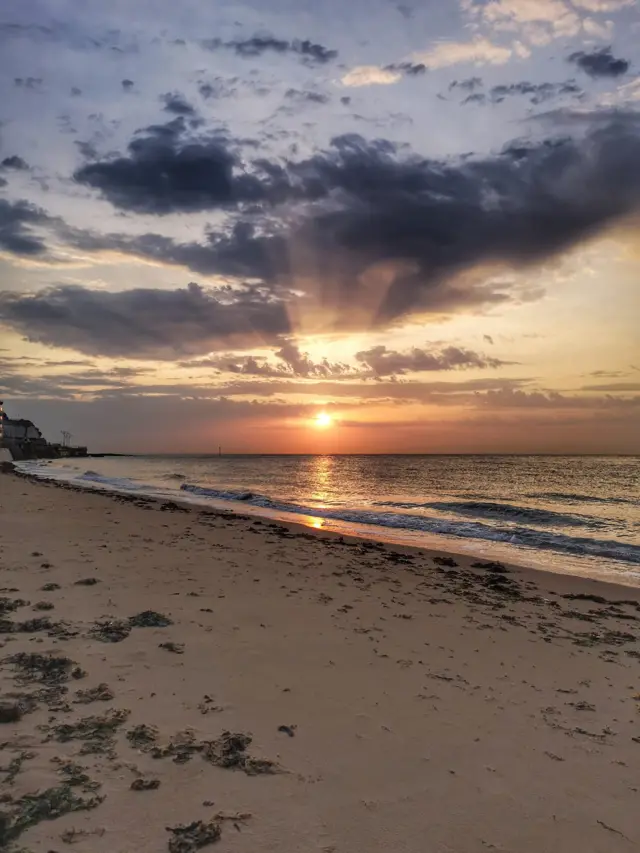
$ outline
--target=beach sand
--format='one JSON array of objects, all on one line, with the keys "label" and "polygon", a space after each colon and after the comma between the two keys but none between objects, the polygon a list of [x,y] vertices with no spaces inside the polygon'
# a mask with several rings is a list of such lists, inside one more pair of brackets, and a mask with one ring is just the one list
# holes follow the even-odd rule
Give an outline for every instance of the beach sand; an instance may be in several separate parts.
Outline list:
[{"label": "beach sand", "polygon": [[2,473],[0,480],[0,674],[1,700],[0,723],[0,847],[37,853],[74,849],[89,853],[188,853],[207,840],[228,853],[365,853],[480,853],[484,851],[590,853],[640,850],[640,591],[524,569],[470,568],[473,560],[355,540],[259,520],[135,499],[84,492]]}]

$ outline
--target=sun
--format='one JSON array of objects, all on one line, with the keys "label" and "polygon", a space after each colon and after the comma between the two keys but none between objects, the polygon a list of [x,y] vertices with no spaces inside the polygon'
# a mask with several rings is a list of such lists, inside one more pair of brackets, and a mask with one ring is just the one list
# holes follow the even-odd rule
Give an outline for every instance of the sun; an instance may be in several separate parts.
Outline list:
[{"label": "sun", "polygon": [[326,412],[322,411],[317,414],[314,419],[314,423],[316,427],[324,429],[329,427],[333,425],[333,417]]}]

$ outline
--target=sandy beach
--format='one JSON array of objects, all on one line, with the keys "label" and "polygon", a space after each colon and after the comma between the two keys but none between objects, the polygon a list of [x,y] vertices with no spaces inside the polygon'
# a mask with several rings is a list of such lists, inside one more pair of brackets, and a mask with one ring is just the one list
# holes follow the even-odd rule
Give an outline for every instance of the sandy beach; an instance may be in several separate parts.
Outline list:
[{"label": "sandy beach", "polygon": [[640,590],[490,563],[335,536],[267,521],[71,489],[0,473],[0,848],[31,853],[76,849],[90,853],[187,853],[210,844],[231,853],[282,851],[432,853],[497,851],[602,853],[637,850],[640,845]]}]

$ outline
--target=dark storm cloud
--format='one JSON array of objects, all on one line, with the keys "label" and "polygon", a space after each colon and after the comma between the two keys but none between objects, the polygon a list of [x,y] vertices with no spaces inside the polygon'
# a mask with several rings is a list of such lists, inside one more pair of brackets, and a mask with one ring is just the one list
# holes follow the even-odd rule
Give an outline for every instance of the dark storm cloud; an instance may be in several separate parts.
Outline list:
[{"label": "dark storm cloud", "polygon": [[125,91],[130,91],[133,87],[135,82],[129,79],[123,79],[121,82],[122,89]]},{"label": "dark storm cloud", "polygon": [[337,51],[329,49],[320,44],[314,43],[308,40],[293,40],[293,41],[278,39],[271,36],[255,36],[251,38],[235,40],[224,42],[219,39],[205,40],[202,44],[205,49],[213,51],[224,48],[233,50],[238,56],[249,58],[257,57],[269,52],[279,54],[293,54],[302,57],[305,62],[312,64],[326,64],[337,57]]},{"label": "dark storm cloud", "polygon": [[265,236],[256,233],[249,223],[238,223],[231,233],[210,236],[209,246],[182,248],[184,253],[222,273],[273,280],[289,278],[291,268],[290,245],[296,245],[295,274],[308,275],[349,304],[366,295],[362,273],[380,263],[398,265],[380,309],[380,318],[398,316],[414,309],[451,310],[454,305],[475,305],[494,298],[491,293],[447,288],[443,283],[453,274],[475,264],[496,259],[522,264],[541,261],[592,235],[619,218],[640,210],[640,174],[636,167],[640,153],[640,135],[634,125],[614,122],[579,140],[564,139],[510,148],[495,157],[453,163],[403,156],[391,142],[367,142],[356,135],[335,139],[331,150],[286,167],[289,184],[308,198],[331,200],[331,204],[316,206],[296,228]]},{"label": "dark storm cloud", "polygon": [[6,251],[14,255],[29,257],[45,253],[46,246],[42,239],[34,234],[32,229],[50,223],[50,218],[40,209],[24,201],[10,202],[4,199],[0,199],[0,251]]},{"label": "dark storm cloud", "polygon": [[258,288],[204,290],[195,283],[186,288],[169,291],[138,288],[114,293],[77,286],[56,286],[31,294],[0,291],[0,321],[30,341],[72,349],[93,356],[170,359],[181,356],[202,354],[231,345],[254,344],[258,341],[273,341],[290,330],[284,303],[275,300]]},{"label": "dark storm cloud", "polygon": [[[384,325],[410,313],[448,314],[520,298],[509,284],[465,273],[474,266],[497,261],[519,266],[541,262],[595,234],[620,218],[640,211],[640,125],[621,116],[577,137],[513,143],[494,156],[446,161],[418,157],[385,140],[367,141],[355,134],[334,139],[330,148],[301,161],[255,161],[241,171],[226,139],[184,141],[184,117],[148,130],[130,142],[128,157],[85,165],[78,173],[79,179],[99,188],[117,207],[154,213],[185,210],[229,209],[235,214],[227,230],[210,231],[203,242],[180,243],[160,234],[99,234],[69,229],[60,238],[85,251],[111,250],[184,267],[199,272],[260,281],[275,295],[295,290],[328,310],[336,329]],[[27,230],[35,209],[25,207],[11,214],[28,218],[17,226]],[[283,202],[286,217],[279,219],[279,203]]]},{"label": "dark storm cloud", "polygon": [[390,350],[383,344],[355,354],[356,360],[377,376],[394,376],[408,373],[442,371],[476,368],[496,368],[508,363],[465,348],[449,346],[439,350],[427,349],[415,347],[405,352]]},{"label": "dark storm cloud", "polygon": [[164,214],[174,211],[194,211],[212,209],[260,199],[264,194],[259,180],[255,176],[234,173],[238,158],[230,149],[228,141],[221,136],[201,141],[191,141],[185,137],[186,125],[182,115],[167,124],[153,126],[140,133],[128,144],[128,155],[83,165],[74,175],[76,181],[99,190],[114,206],[127,210],[157,214]]},{"label": "dark storm cloud", "polygon": [[29,169],[28,165],[24,160],[24,159],[17,155],[13,155],[5,158],[0,162],[0,170],[8,170],[25,171]]},{"label": "dark storm cloud", "polygon": [[612,55],[611,47],[605,47],[600,49],[589,52],[579,51],[572,53],[568,58],[568,62],[573,63],[588,75],[594,78],[604,77],[613,78],[624,75],[628,70],[630,66],[629,60],[616,58]]},{"label": "dark storm cloud", "polygon": [[[591,236],[622,217],[640,211],[640,123],[618,117],[579,137],[510,144],[499,155],[448,161],[421,158],[392,143],[349,135],[334,139],[330,148],[301,161],[255,161],[250,172],[233,171],[237,161],[224,141],[182,142],[184,123],[159,126],[131,142],[129,157],[83,166],[77,178],[99,188],[118,207],[157,213],[179,210],[234,209],[236,216],[231,229],[209,233],[205,242],[181,244],[161,235],[72,235],[71,242],[87,250],[112,249],[186,267],[200,273],[262,280],[277,292],[279,288],[310,289],[321,304],[330,304],[342,324],[370,305],[378,306],[370,322],[383,323],[414,311],[445,313],[498,303],[511,298],[505,285],[455,284],[455,275],[482,262],[502,261],[521,266],[542,261]],[[296,203],[297,217],[278,220],[279,202]],[[385,269],[385,291],[378,290],[369,272],[380,267]],[[252,204],[245,218],[244,204]]]},{"label": "dark storm cloud", "polygon": [[185,96],[178,92],[164,94],[160,96],[160,100],[164,103],[164,110],[175,115],[184,116],[196,116],[196,109],[186,100]]}]

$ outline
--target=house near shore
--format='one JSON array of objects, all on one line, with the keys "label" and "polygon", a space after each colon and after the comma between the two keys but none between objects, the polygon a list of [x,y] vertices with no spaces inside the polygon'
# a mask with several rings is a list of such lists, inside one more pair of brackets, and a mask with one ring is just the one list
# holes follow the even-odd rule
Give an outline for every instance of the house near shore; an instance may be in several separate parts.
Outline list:
[{"label": "house near shore", "polygon": [[14,419],[9,417],[3,409],[3,401],[0,400],[0,447],[8,449],[14,459],[57,458],[68,456],[87,456],[87,447],[74,447],[48,443],[40,430],[32,421],[22,418]]}]

